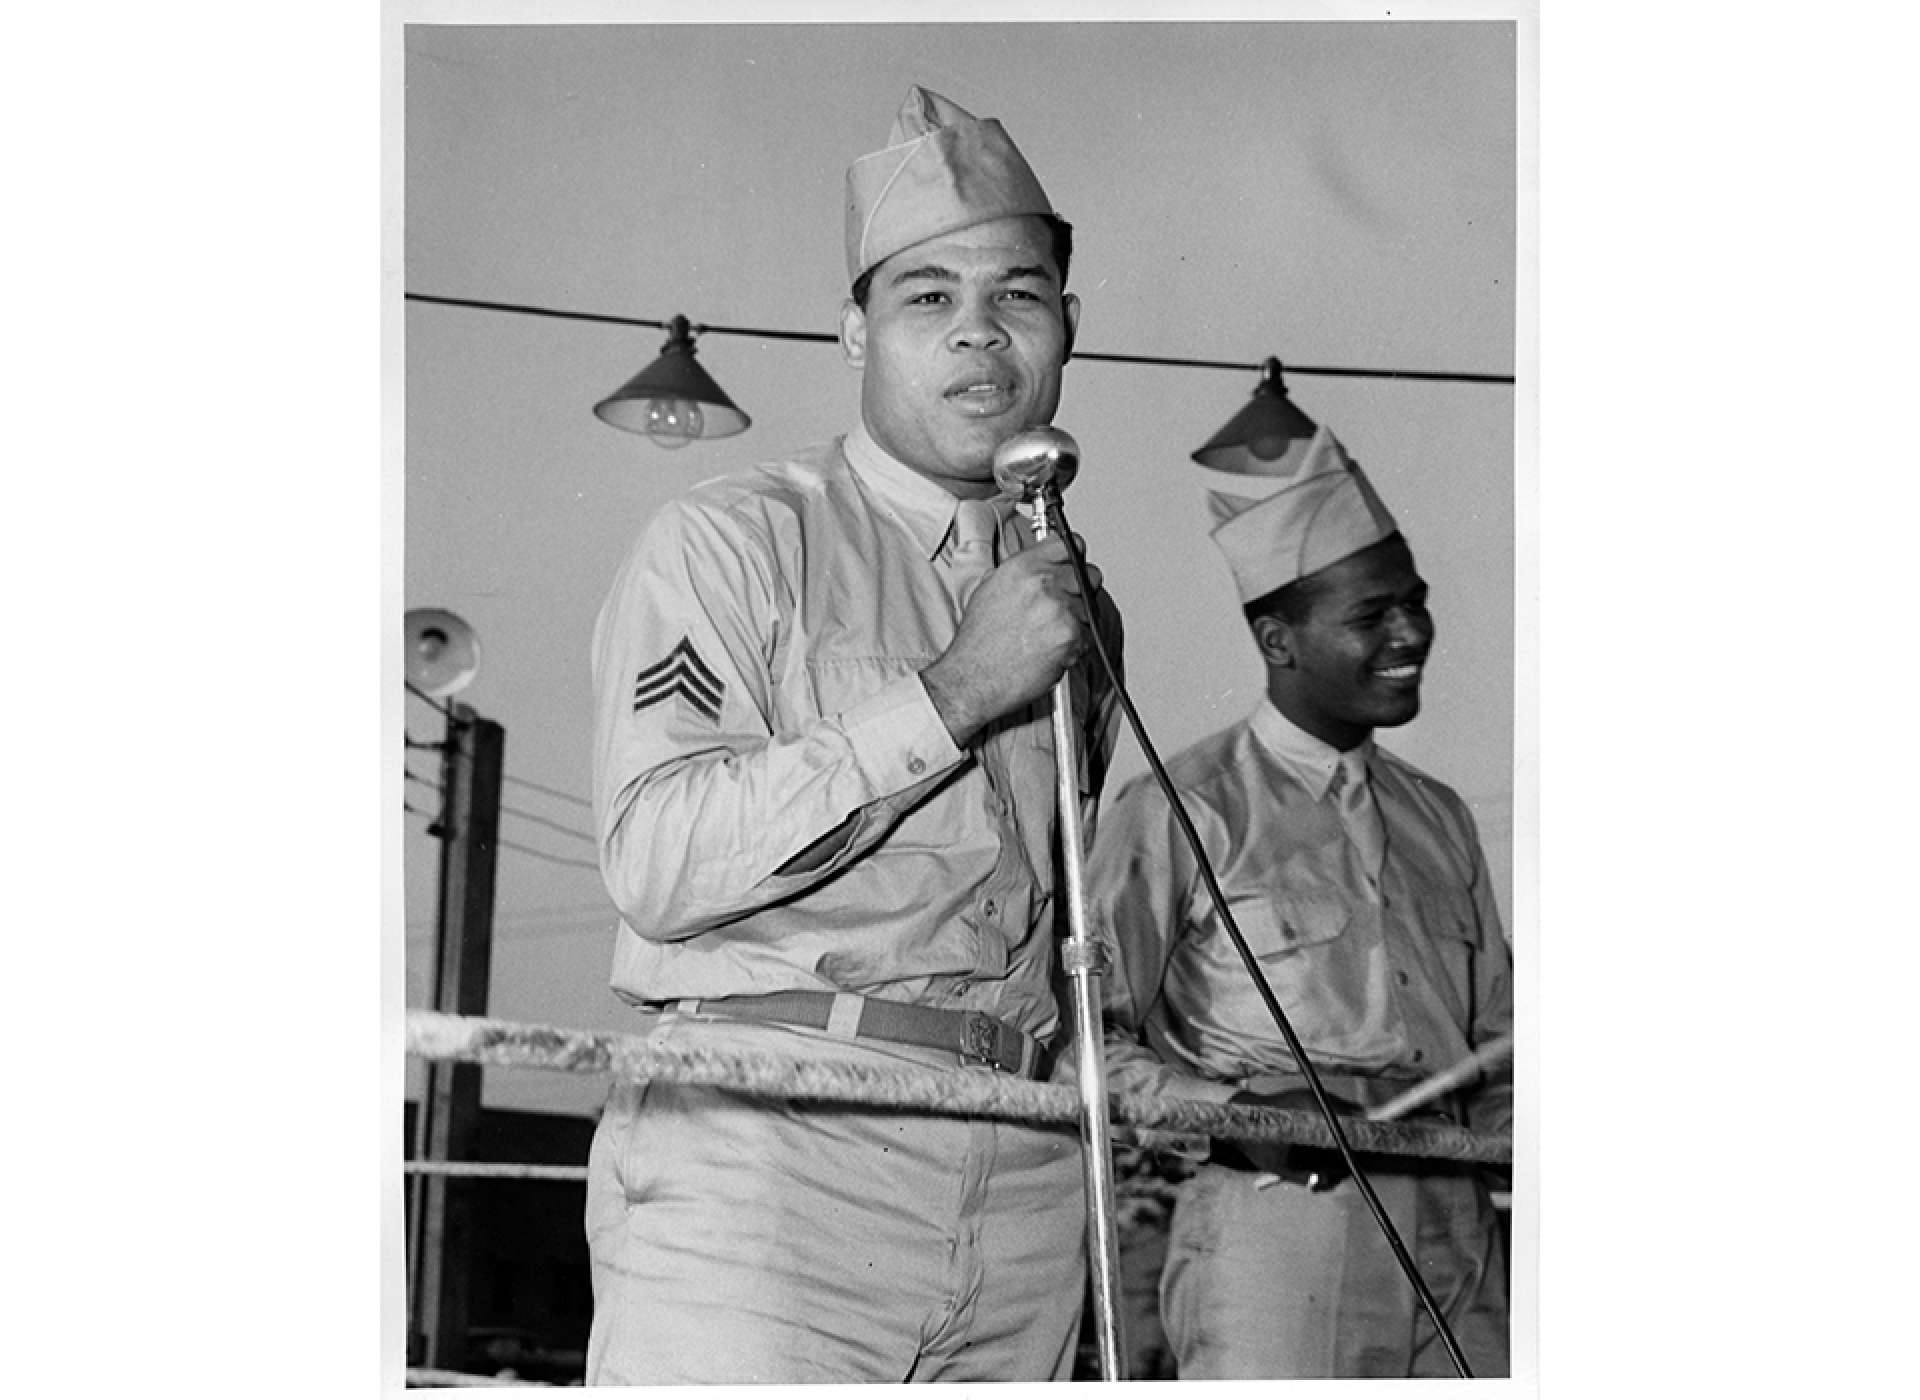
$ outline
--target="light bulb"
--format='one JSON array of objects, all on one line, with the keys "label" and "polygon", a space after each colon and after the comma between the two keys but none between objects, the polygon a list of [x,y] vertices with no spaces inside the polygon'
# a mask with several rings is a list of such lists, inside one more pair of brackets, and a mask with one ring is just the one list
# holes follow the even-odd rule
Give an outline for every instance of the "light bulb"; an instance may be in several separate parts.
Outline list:
[{"label": "light bulb", "polygon": [[700,437],[704,427],[704,416],[698,403],[690,399],[657,398],[646,401],[645,433],[660,447],[668,449],[679,448]]},{"label": "light bulb", "polygon": [[1291,440],[1283,433],[1274,433],[1255,437],[1248,445],[1249,449],[1256,458],[1262,461],[1274,461],[1283,456]]}]

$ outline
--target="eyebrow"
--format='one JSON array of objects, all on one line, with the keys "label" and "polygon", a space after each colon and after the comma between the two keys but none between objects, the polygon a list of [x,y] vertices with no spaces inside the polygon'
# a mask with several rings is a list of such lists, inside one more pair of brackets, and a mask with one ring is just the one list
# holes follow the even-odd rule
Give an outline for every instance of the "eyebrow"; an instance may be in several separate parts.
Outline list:
[{"label": "eyebrow", "polygon": [[[928,264],[903,268],[887,280],[890,286],[914,280],[926,280],[954,283],[961,281],[959,272],[939,264]],[[1040,280],[1050,282],[1057,280],[1052,271],[1044,264],[1009,266],[992,279],[997,285],[1024,280]]]},{"label": "eyebrow", "polygon": [[1348,609],[1349,615],[1380,607],[1388,606],[1401,601],[1424,597],[1429,591],[1429,584],[1423,578],[1404,590],[1384,589],[1370,595],[1366,595],[1352,603]]}]

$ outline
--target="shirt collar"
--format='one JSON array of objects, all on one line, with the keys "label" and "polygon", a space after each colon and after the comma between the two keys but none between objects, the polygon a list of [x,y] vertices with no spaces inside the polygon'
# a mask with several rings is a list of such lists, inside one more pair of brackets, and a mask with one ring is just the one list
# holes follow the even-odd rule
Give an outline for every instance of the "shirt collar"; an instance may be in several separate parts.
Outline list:
[{"label": "shirt collar", "polygon": [[[1270,698],[1266,698],[1251,717],[1250,728],[1261,744],[1308,789],[1317,800],[1324,798],[1338,768],[1342,752],[1296,725],[1279,711]],[[1374,746],[1371,735],[1355,750],[1362,759],[1370,762]]]},{"label": "shirt collar", "polygon": [[863,421],[844,437],[843,450],[855,473],[901,521],[926,559],[934,560],[952,528],[959,504],[958,498],[887,452],[874,440]]}]

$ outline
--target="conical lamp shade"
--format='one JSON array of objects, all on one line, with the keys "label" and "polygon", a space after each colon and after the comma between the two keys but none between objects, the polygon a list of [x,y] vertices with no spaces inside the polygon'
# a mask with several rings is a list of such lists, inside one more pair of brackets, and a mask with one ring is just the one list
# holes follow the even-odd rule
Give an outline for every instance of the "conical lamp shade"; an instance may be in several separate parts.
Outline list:
[{"label": "conical lamp shade", "polygon": [[1272,465],[1292,451],[1303,450],[1313,439],[1318,426],[1289,399],[1281,379],[1281,367],[1278,359],[1269,358],[1263,367],[1263,377],[1247,405],[1191,456],[1193,461],[1212,469],[1255,475],[1273,475]]},{"label": "conical lamp shade", "polygon": [[659,358],[594,407],[594,414],[613,427],[648,435],[665,446],[676,446],[697,438],[719,438],[743,432],[751,422],[696,360],[689,324],[684,317],[675,317]]}]

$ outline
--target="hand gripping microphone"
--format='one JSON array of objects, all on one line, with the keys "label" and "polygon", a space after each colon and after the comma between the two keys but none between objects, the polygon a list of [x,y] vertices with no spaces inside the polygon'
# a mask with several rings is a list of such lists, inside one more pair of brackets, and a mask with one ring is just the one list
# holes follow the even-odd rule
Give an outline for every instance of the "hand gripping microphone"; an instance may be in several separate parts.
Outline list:
[{"label": "hand gripping microphone", "polygon": [[1063,492],[1078,472],[1080,456],[1077,444],[1070,434],[1053,427],[1040,427],[1021,432],[1006,440],[995,452],[993,465],[996,481],[1002,492],[1025,504],[1047,491]]}]

